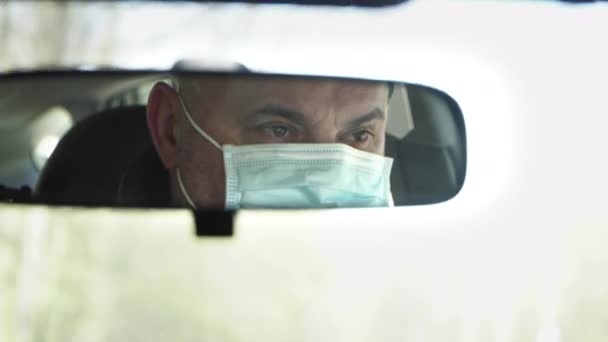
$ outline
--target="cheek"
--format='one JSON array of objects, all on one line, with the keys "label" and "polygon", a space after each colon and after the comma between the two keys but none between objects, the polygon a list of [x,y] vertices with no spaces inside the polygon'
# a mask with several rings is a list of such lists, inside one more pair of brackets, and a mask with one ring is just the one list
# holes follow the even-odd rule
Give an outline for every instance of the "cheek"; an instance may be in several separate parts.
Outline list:
[{"label": "cheek", "polygon": [[210,144],[196,140],[197,136],[193,136],[194,141],[190,143],[182,143],[178,145],[178,164],[190,195],[196,203],[202,206],[212,207],[223,206],[225,188],[223,158],[221,151]]}]

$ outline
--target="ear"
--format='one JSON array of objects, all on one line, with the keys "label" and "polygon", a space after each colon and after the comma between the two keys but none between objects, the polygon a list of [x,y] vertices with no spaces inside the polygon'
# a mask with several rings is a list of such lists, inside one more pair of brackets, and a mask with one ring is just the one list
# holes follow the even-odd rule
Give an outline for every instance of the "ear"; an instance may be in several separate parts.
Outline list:
[{"label": "ear", "polygon": [[159,82],[154,85],[149,95],[147,106],[147,121],[150,134],[157,152],[165,168],[172,169],[176,167],[177,153],[177,148],[175,132],[176,118],[179,109],[178,96],[175,90],[164,82]]}]

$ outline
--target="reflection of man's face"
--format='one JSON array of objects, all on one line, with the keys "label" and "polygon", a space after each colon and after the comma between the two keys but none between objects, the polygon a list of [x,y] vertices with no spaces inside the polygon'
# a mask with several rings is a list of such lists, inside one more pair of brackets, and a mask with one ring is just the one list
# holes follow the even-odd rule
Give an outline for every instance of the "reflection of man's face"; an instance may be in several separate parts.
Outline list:
[{"label": "reflection of man's face", "polygon": [[[179,93],[196,123],[221,145],[230,144],[237,145],[275,143],[343,143],[368,152],[383,154],[388,102],[388,90],[386,84],[369,82],[341,80],[296,78],[215,77],[202,80],[189,79],[180,81]],[[174,163],[164,163],[170,170],[179,167],[181,174],[191,193],[194,201],[201,206],[222,207],[224,202],[224,174],[222,152],[199,135],[189,124],[183,113],[179,113],[174,120],[176,154]],[[174,191],[174,197],[181,197]]]}]

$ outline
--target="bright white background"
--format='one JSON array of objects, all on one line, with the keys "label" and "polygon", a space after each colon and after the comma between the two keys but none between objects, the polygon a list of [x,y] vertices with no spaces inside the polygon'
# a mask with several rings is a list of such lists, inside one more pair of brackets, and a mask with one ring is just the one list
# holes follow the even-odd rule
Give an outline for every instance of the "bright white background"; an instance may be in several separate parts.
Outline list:
[{"label": "bright white background", "polygon": [[[27,35],[27,26],[12,19],[11,30],[33,39],[18,40],[11,34],[4,42],[2,69],[47,63],[164,68],[181,58],[236,61],[260,70],[386,78],[426,84],[445,90],[459,102],[466,118],[469,162],[466,182],[461,194],[449,202],[434,206],[306,213],[241,212],[234,240],[192,242],[187,236],[189,219],[183,213],[146,223],[145,213],[135,221],[120,220],[120,213],[86,217],[104,227],[104,233],[90,232],[91,242],[101,233],[109,246],[115,238],[139,242],[140,249],[129,250],[134,263],[162,284],[165,272],[174,271],[171,284],[181,284],[185,302],[196,292],[197,303],[214,302],[214,306],[191,306],[207,329],[194,333],[193,341],[203,337],[238,340],[308,340],[503,341],[604,341],[608,336],[605,326],[607,300],[605,275],[608,216],[606,208],[608,163],[606,145],[608,70],[607,5],[568,6],[542,1],[451,1],[426,0],[396,9],[371,11],[246,6],[174,7],[125,5],[121,8],[87,4],[92,23],[77,48],[66,43],[53,60],[39,61],[35,51],[38,41]],[[72,222],[83,222],[82,213],[6,207],[0,211],[0,222],[20,222],[25,226],[36,224],[67,235]],[[138,323],[154,336],[157,331],[189,331],[194,326],[168,321],[168,315],[151,316]],[[128,290],[126,281],[117,280],[100,291],[115,299]],[[154,298],[146,297],[151,302],[133,304],[138,311],[123,313],[127,321],[142,311],[155,313]],[[154,254],[159,242],[174,235],[176,240],[163,255]],[[180,264],[185,254],[217,262]],[[155,234],[147,235],[126,229],[145,224]],[[90,307],[99,308],[119,315],[101,300]],[[164,230],[168,221],[173,223],[171,235]],[[209,286],[198,294],[194,284]],[[155,291],[176,291],[170,285]],[[158,269],[146,263],[157,260]]]}]

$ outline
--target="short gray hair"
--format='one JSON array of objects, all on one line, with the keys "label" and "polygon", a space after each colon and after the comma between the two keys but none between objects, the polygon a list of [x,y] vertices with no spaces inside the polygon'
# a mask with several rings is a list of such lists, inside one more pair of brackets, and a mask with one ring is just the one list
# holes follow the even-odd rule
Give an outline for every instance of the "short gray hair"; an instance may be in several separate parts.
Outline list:
[{"label": "short gray hair", "polygon": [[182,75],[177,74],[173,74],[170,78],[170,83],[173,88],[180,96],[184,96],[190,90],[197,92],[201,91],[200,87],[195,80],[188,79]]}]

